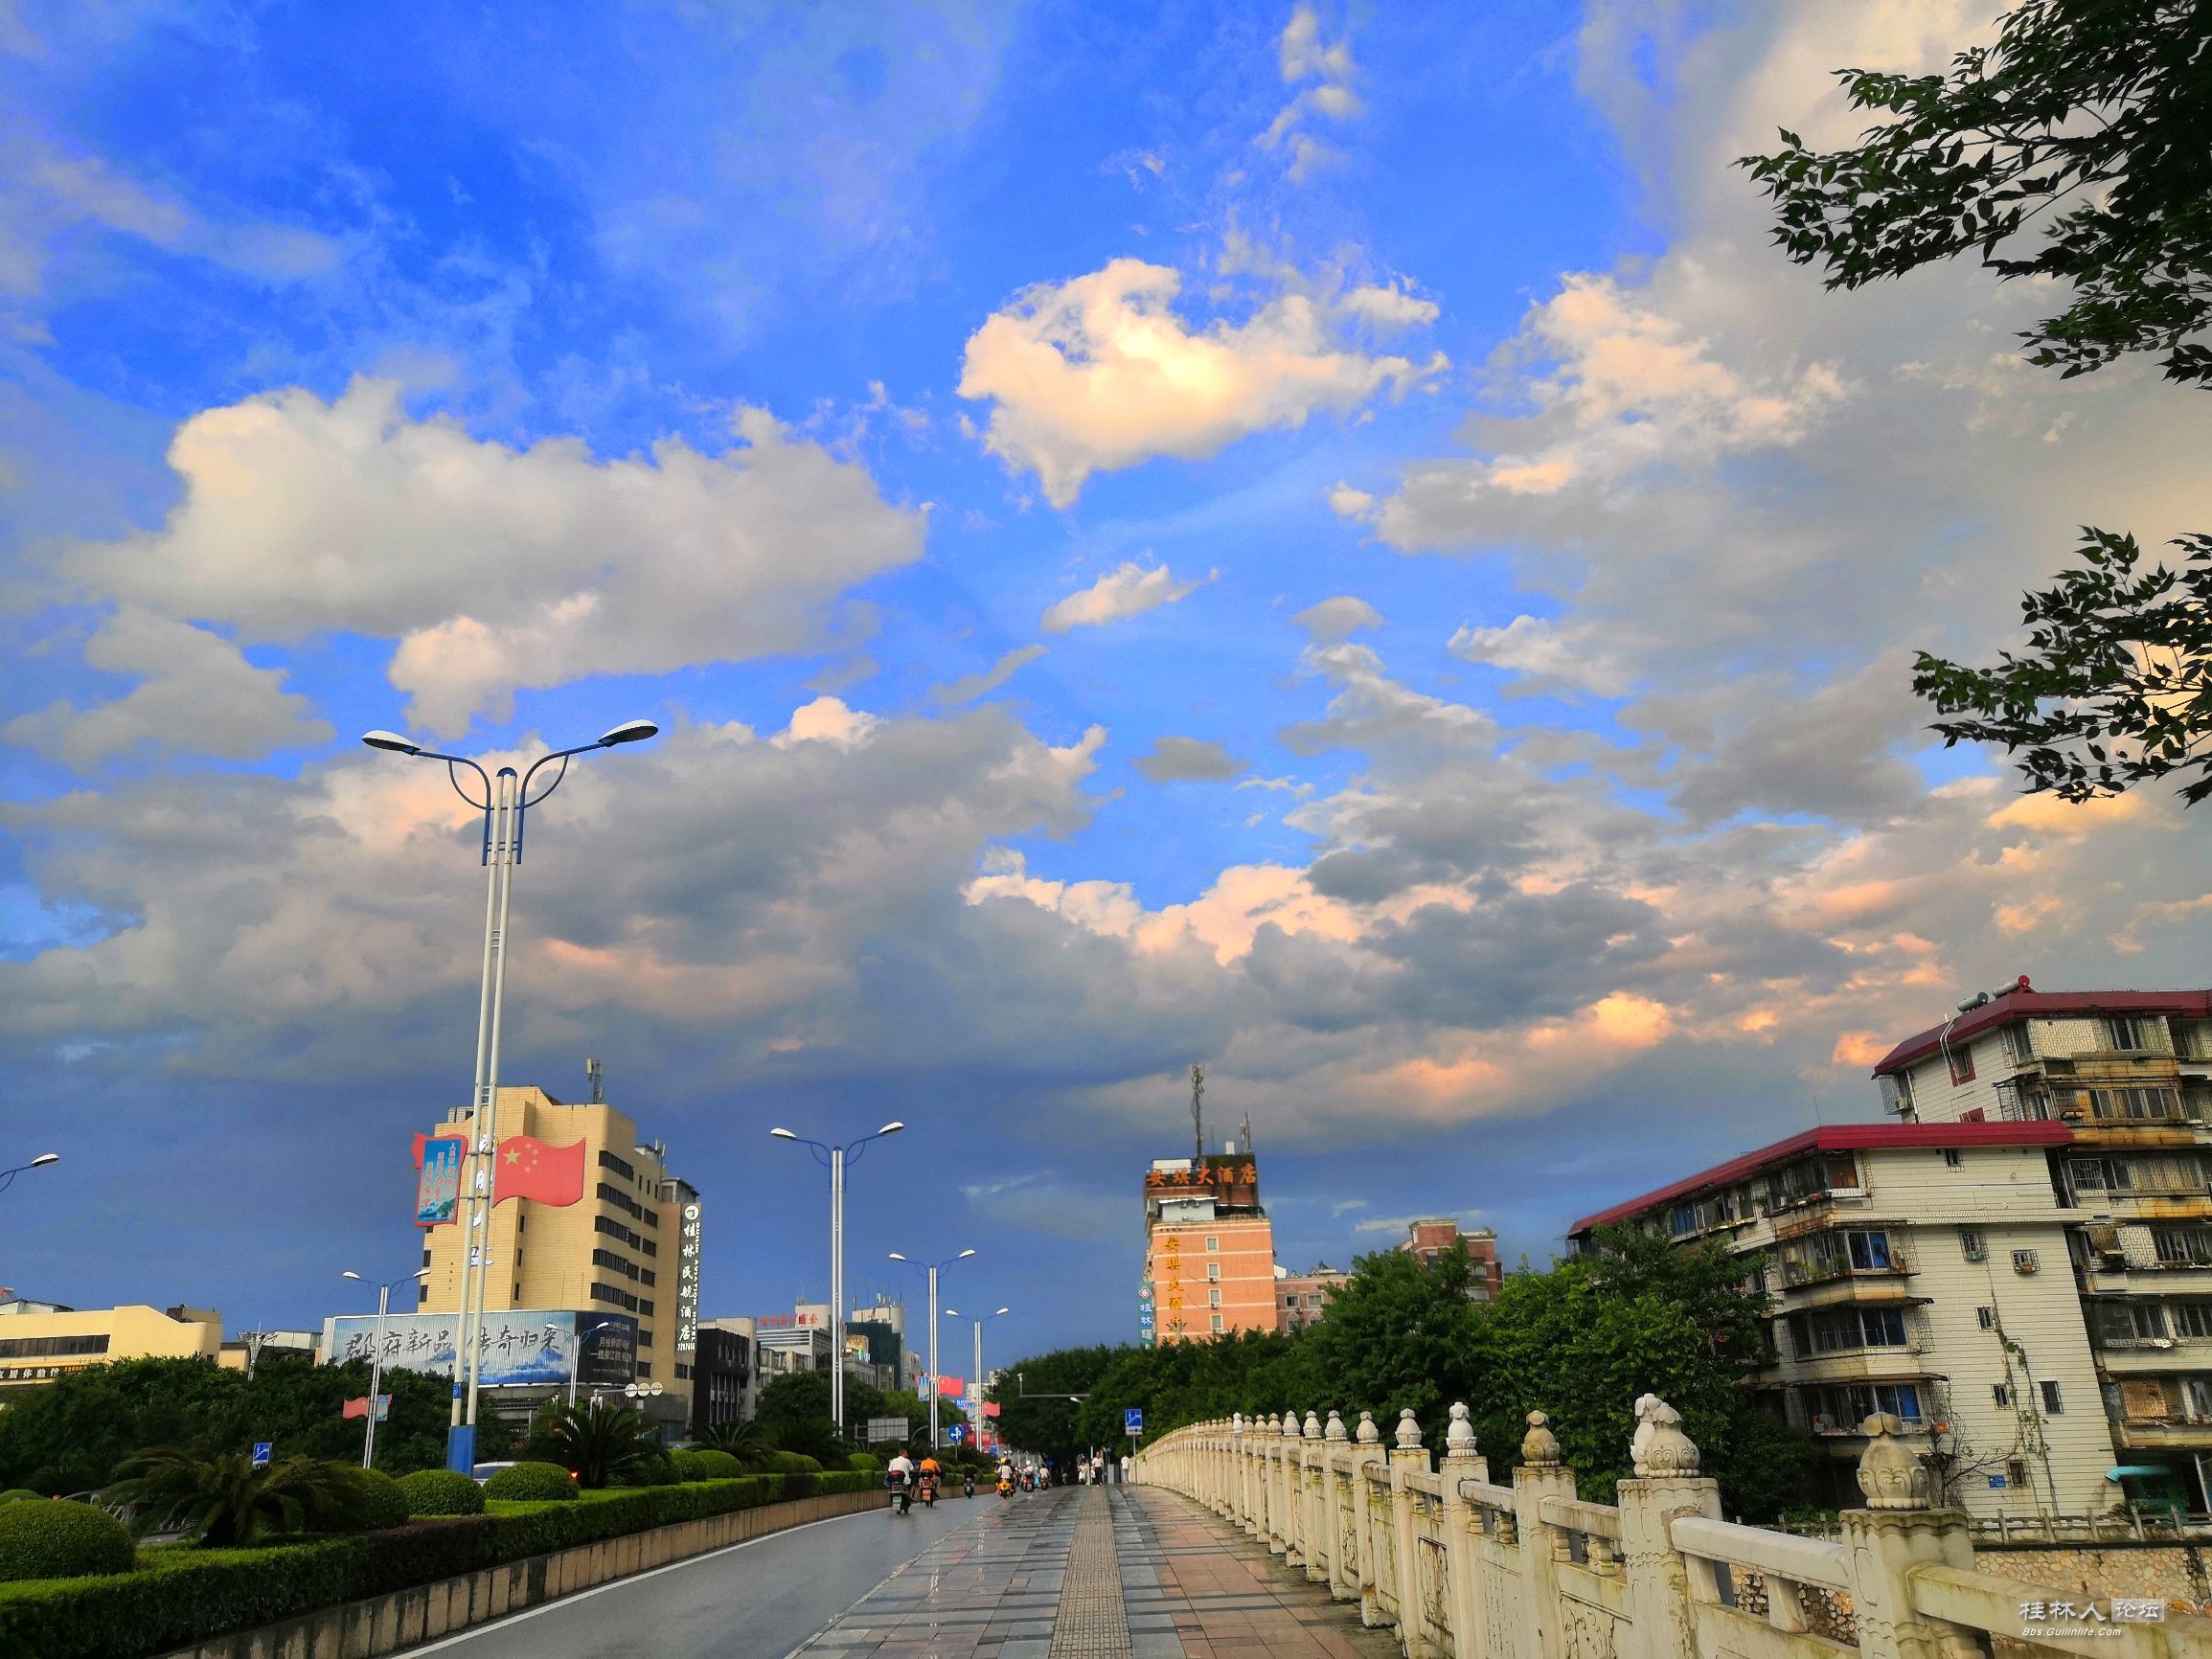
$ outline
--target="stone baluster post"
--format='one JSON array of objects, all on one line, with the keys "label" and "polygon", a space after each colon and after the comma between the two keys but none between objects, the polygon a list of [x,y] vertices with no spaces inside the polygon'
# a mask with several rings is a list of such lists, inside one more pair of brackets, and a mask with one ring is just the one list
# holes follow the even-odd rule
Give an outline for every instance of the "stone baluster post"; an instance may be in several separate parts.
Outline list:
[{"label": "stone baluster post", "polygon": [[1338,1411],[1332,1409],[1328,1415],[1323,1437],[1324,1461],[1323,1466],[1324,1521],[1328,1538],[1329,1583],[1333,1597],[1342,1600],[1354,1600],[1358,1594],[1357,1531],[1349,1473],[1352,1466],[1350,1439]]},{"label": "stone baluster post", "polygon": [[1245,1422],[1241,1413],[1236,1413],[1229,1419],[1225,1428],[1224,1479],[1228,1516],[1235,1524],[1248,1529],[1243,1474]]},{"label": "stone baluster post", "polygon": [[1356,1511],[1357,1576],[1362,1624],[1373,1628],[1385,1623],[1377,1593],[1379,1551],[1375,1540],[1378,1529],[1388,1524],[1386,1513],[1379,1512],[1368,1470],[1383,1461],[1380,1435],[1370,1411],[1361,1411],[1355,1436],[1352,1463],[1352,1493]]},{"label": "stone baluster post", "polygon": [[1468,1406],[1458,1401],[1450,1407],[1445,1452],[1440,1467],[1444,1496],[1442,1516],[1450,1590],[1450,1621],[1456,1636],[1459,1654],[1471,1659],[1479,1652],[1480,1632],[1485,1628],[1482,1594],[1473,1541],[1480,1516],[1459,1492],[1459,1482],[1468,1479],[1489,1482],[1488,1460],[1480,1455]]},{"label": "stone baluster post", "polygon": [[1283,1427],[1279,1414],[1271,1414],[1267,1420],[1266,1438],[1263,1450],[1262,1471],[1266,1504],[1264,1537],[1272,1555],[1283,1555],[1286,1545],[1280,1478],[1283,1445]]},{"label": "stone baluster post", "polygon": [[1520,1466],[1514,1470],[1515,1526],[1518,1548],[1522,1597],[1517,1651],[1534,1659],[1564,1659],[1563,1621],[1557,1571],[1565,1540],[1540,1518],[1540,1502],[1549,1496],[1572,1500],[1577,1494],[1574,1473],[1563,1465],[1562,1449],[1544,1412],[1527,1413],[1528,1431],[1522,1443]]},{"label": "stone baluster post", "polygon": [[1700,1453],[1680,1427],[1680,1415],[1654,1395],[1645,1395],[1636,1401],[1637,1427],[1630,1448],[1635,1476],[1618,1483],[1623,1552],[1632,1612],[1634,1639],[1642,1659],[1697,1659],[1694,1600],[1714,1600],[1708,1568],[1691,1563],[1672,1545],[1671,1525],[1677,1516],[1722,1517],[1718,1482],[1699,1475]]},{"label": "stone baluster post", "polygon": [[1282,1552],[1286,1565],[1297,1565],[1302,1558],[1298,1549],[1298,1517],[1296,1501],[1301,1431],[1296,1412],[1284,1412],[1281,1420],[1282,1436],[1276,1471],[1276,1491],[1281,1523]]},{"label": "stone baluster post", "polygon": [[1327,1527],[1322,1503],[1326,1471],[1326,1453],[1323,1425],[1317,1414],[1311,1409],[1305,1415],[1302,1437],[1303,1467],[1299,1503],[1305,1575],[1310,1581],[1324,1582],[1328,1577],[1326,1559],[1332,1535]]},{"label": "stone baluster post", "polygon": [[1423,1632],[1422,1602],[1419,1579],[1418,1534],[1414,1520],[1414,1495],[1405,1481],[1409,1472],[1428,1473],[1431,1463],[1412,1409],[1402,1409],[1389,1455],[1391,1477],[1391,1525],[1394,1530],[1392,1555],[1396,1567],[1396,1581],[1393,1587],[1400,1610],[1399,1628],[1402,1649],[1409,1659],[1425,1659],[1430,1648]]},{"label": "stone baluster post", "polygon": [[1917,1613],[1912,1606],[1910,1574],[1916,1566],[1938,1565],[1973,1569],[1973,1556],[1965,1514],[1931,1508],[1929,1473],[1898,1437],[1905,1429],[1901,1418],[1885,1413],[1867,1417],[1861,1430],[1871,1438],[1858,1468],[1858,1481],[1869,1508],[1846,1511],[1840,1516],[1860,1650],[1866,1659],[1964,1659],[1978,1652],[1977,1642],[1959,1626]]}]

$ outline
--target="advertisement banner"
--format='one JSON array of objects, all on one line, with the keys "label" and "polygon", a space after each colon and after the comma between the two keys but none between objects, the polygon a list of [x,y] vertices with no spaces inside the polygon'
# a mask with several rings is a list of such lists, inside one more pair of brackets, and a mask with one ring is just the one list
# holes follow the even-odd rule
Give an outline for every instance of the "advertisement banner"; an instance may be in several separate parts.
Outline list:
[{"label": "advertisement banner", "polygon": [[[620,1387],[635,1377],[637,1323],[631,1316],[571,1310],[493,1310],[483,1315],[481,1378],[484,1386],[566,1385],[574,1365],[580,1387]],[[383,1321],[382,1366],[451,1377],[460,1317],[453,1313],[388,1314]],[[325,1322],[324,1364],[370,1359],[376,1345],[377,1316],[367,1314],[335,1317]],[[579,1357],[579,1331],[583,1333]]]},{"label": "advertisement banner", "polygon": [[463,1137],[424,1138],[419,1178],[417,1226],[425,1228],[454,1222],[460,1191],[462,1163],[467,1142]]}]

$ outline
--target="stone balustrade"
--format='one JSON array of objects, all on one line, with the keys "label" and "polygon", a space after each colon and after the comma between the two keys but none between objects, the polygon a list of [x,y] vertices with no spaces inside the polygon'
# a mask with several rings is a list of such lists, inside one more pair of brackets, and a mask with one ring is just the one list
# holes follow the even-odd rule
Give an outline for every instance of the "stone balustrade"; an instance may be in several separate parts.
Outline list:
[{"label": "stone balustrade", "polygon": [[2212,1659],[2212,1620],[2170,1609],[2095,1602],[1976,1569],[1967,1516],[1929,1508],[1927,1479],[1892,1416],[1870,1417],[1858,1478],[1869,1507],[1842,1514],[1839,1539],[1812,1538],[1723,1521],[1717,1482],[1700,1474],[1699,1451],[1667,1403],[1648,1395],[1637,1402],[1632,1478],[1619,1482],[1617,1507],[1582,1501],[1545,1413],[1532,1411],[1510,1485],[1493,1482],[1464,1404],[1451,1406],[1442,1458],[1432,1460],[1411,1411],[1384,1433],[1366,1411],[1349,1430],[1335,1410],[1196,1423],[1164,1435],[1135,1457],[1136,1478],[1203,1502],[1377,1626],[1394,1628],[1406,1659],[1976,1659],[1975,1655],[2094,1653],[2105,1659]]}]

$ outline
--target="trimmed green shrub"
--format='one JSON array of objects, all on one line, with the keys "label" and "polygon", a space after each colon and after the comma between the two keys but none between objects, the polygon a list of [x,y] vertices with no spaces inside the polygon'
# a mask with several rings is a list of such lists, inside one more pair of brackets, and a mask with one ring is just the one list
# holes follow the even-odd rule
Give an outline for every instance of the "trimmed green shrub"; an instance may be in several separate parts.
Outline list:
[{"label": "trimmed green shrub", "polygon": [[37,1498],[43,1495],[30,1489],[17,1488],[0,1490],[0,1503]]},{"label": "trimmed green shrub", "polygon": [[848,1469],[879,1475],[886,1466],[882,1459],[865,1451],[855,1451],[849,1454],[846,1461]]},{"label": "trimmed green shrub", "polygon": [[808,1454],[782,1450],[776,1450],[770,1454],[766,1466],[772,1472],[790,1474],[820,1473],[824,1466],[819,1460]]},{"label": "trimmed green shrub", "polygon": [[420,1470],[399,1478],[398,1488],[405,1501],[409,1517],[436,1517],[482,1514],[485,1511],[485,1489],[468,1474],[444,1468]]},{"label": "trimmed green shrub", "polygon": [[573,1500],[577,1494],[577,1486],[567,1470],[555,1464],[533,1462],[519,1462],[506,1468],[494,1471],[483,1485],[486,1499],[527,1501],[551,1501]]},{"label": "trimmed green shrub", "polygon": [[104,1511],[85,1503],[37,1498],[17,1500],[0,1507],[0,1580],[66,1579],[128,1573],[135,1563],[135,1546],[127,1527]]},{"label": "trimmed green shrub", "polygon": [[691,1449],[674,1451],[672,1460],[680,1479],[687,1482],[740,1478],[744,1472],[739,1460],[729,1453],[711,1449]]},{"label": "trimmed green shrub", "polygon": [[408,1502],[396,1478],[383,1471],[365,1467],[357,1474],[362,1489],[359,1509],[360,1523],[366,1530],[384,1530],[403,1526],[411,1516]]}]

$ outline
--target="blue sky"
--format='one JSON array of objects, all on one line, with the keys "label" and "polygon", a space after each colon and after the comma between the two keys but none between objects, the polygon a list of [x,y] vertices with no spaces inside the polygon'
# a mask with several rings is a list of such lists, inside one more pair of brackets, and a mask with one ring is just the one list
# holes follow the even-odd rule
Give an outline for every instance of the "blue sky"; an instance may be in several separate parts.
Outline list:
[{"label": "blue sky", "polygon": [[1925,70],[1989,31],[1987,6],[1790,12],[1601,0],[1488,7],[18,6],[0,29],[0,528],[9,558],[0,757],[0,1006],[22,1082],[6,1139],[65,1155],[0,1208],[1,1278],[36,1296],[218,1305],[238,1324],[336,1311],[339,1267],[405,1264],[406,1139],[466,1088],[476,950],[470,832],[430,775],[354,745],[375,725],[501,756],[648,714],[663,740],[592,761],[537,819],[519,885],[510,1079],[581,1095],[582,1057],[708,1195],[710,1312],[768,1311],[823,1286],[819,1192],[764,1135],[914,1125],[856,1183],[856,1256],[977,1247],[978,1295],[1021,1307],[1016,1346],[1129,1334],[1143,1161],[1183,1145],[1184,1072],[1205,1059],[1222,1129],[1250,1113],[1288,1261],[1346,1261],[1415,1215],[1461,1215],[1540,1261],[1575,1215],[1814,1120],[1869,1115],[1866,1059],[1978,984],[2175,984],[2201,970],[2202,828],[2155,796],[2079,811],[2018,801],[1985,759],[1930,749],[1907,683],[1913,648],[1988,651],[2083,521],[2165,536],[2206,521],[2197,405],[2132,370],[2063,384],[2019,366],[2007,344],[2034,299],[1955,270],[1845,298],[1778,260],[1733,159],[1778,125],[1847,134],[1826,71],[1849,63]]}]

